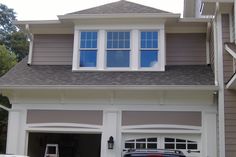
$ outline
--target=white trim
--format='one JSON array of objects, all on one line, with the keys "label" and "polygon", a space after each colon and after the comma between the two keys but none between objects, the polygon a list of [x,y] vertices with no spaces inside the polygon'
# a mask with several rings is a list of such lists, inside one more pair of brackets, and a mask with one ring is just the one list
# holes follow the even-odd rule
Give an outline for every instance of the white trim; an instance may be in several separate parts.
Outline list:
[{"label": "white trim", "polygon": [[180,129],[193,130],[197,130],[201,131],[202,127],[198,126],[194,126],[182,125],[174,125],[160,124],[156,124],[150,125],[150,124],[148,125],[136,125],[122,126],[122,130],[126,130],[139,129],[147,129],[145,128],[152,129]]},{"label": "white trim", "polygon": [[181,14],[165,13],[131,13],[127,14],[123,13],[124,14],[120,13],[121,14],[76,14],[58,15],[58,18],[61,20],[71,19],[69,20],[86,19],[106,19],[113,18],[111,19],[118,18],[162,18],[160,19],[169,18],[180,18]]},{"label": "white trim", "polygon": [[79,47],[79,36],[80,34],[78,29],[75,29],[74,32],[74,37],[73,52],[73,57],[72,70],[77,70],[78,68],[79,55],[78,51]]},{"label": "white trim", "polygon": [[99,125],[80,124],[74,123],[37,123],[35,124],[26,124],[26,127],[29,128],[36,128],[51,127],[67,127],[76,128],[80,128],[95,129],[100,129],[103,127]]},{"label": "white trim", "polygon": [[[219,84],[220,89],[218,95],[219,93],[218,102],[218,109],[219,115],[218,113],[219,129],[219,157],[225,157],[225,126],[224,119],[225,121],[224,110],[224,84],[223,77],[224,79],[223,72],[223,52],[222,29],[222,15],[219,13],[217,13],[216,18],[217,37],[217,49],[218,55],[217,60],[218,60],[217,64],[218,74],[217,72]],[[220,5],[217,2],[218,6]]]},{"label": "white trim", "polygon": [[157,133],[166,134],[170,133],[173,134],[171,133],[178,134],[194,134],[192,133],[197,134],[201,134],[201,131],[197,130],[185,130],[181,129],[177,130],[173,130],[163,129],[164,130],[156,129],[149,130],[145,129],[137,129],[133,130],[122,130],[122,133]]},{"label": "white trim", "polygon": [[185,90],[204,91],[218,91],[218,86],[212,85],[96,85],[98,86],[94,85],[2,85],[0,87],[2,90],[11,89],[75,89],[102,90]]},{"label": "white trim", "polygon": [[28,25],[35,24],[58,24],[62,23],[58,20],[31,20],[29,21],[14,21],[13,24],[18,25],[23,25],[30,24]]},{"label": "white trim", "polygon": [[26,131],[33,132],[37,132],[48,133],[52,132],[53,133],[101,133],[102,131],[102,129],[94,129],[78,128],[65,128],[61,127],[63,128],[46,127],[44,128],[27,128]]}]

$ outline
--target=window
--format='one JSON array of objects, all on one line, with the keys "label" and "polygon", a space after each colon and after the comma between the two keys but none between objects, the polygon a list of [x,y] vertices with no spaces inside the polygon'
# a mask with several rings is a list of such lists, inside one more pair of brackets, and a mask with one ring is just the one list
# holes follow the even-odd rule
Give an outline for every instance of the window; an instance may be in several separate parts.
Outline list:
[{"label": "window", "polygon": [[190,150],[197,150],[198,148],[197,142],[195,141],[193,141],[182,139],[169,138],[165,138],[165,149],[175,149]]},{"label": "window", "polygon": [[139,139],[134,139],[125,141],[125,149],[157,149],[158,147],[158,139],[156,138],[143,138]]},{"label": "window", "polygon": [[107,54],[106,63],[107,67],[129,67],[130,65],[130,32],[107,32]]},{"label": "window", "polygon": [[140,61],[140,67],[143,68],[148,68],[157,66],[158,60],[158,32],[156,31],[142,31],[141,34],[141,40]]},{"label": "window", "polygon": [[96,67],[97,65],[97,32],[89,31],[83,31],[81,32],[80,33],[80,67]]}]

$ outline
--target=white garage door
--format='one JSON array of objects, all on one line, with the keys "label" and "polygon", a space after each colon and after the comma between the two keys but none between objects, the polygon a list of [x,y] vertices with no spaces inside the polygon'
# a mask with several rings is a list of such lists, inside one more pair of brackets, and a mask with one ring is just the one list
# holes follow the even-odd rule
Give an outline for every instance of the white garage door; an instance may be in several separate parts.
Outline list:
[{"label": "white garage door", "polygon": [[146,135],[144,134],[140,135],[136,134],[125,134],[123,137],[123,146],[124,150],[133,149],[168,149],[173,150],[173,149],[177,150],[181,150],[187,157],[200,157],[201,155],[200,136],[201,135],[181,135],[165,134],[153,135],[155,134],[150,135]]}]

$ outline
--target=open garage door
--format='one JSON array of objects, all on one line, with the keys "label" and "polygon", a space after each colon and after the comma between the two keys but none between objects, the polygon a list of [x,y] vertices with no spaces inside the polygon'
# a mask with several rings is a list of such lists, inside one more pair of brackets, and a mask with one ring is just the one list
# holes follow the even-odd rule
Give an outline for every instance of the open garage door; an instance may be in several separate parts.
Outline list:
[{"label": "open garage door", "polygon": [[29,133],[28,150],[28,156],[33,157],[44,157],[44,155],[45,149],[47,144],[58,144],[59,148],[59,157],[100,157],[101,141],[101,134],[79,134],[49,133]]}]

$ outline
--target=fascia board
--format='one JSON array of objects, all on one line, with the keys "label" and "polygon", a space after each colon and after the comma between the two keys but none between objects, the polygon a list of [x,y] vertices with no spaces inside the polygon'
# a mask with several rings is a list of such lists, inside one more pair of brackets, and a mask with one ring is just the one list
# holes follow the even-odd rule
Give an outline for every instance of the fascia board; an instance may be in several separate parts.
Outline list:
[{"label": "fascia board", "polygon": [[218,86],[212,85],[2,85],[1,87],[0,85],[0,89],[4,90],[13,89],[73,89],[82,89],[101,90],[185,90],[204,91],[218,91]]},{"label": "fascia board", "polygon": [[180,18],[181,15],[180,14],[164,13],[141,13],[143,14],[138,13],[134,14],[130,13],[132,14],[72,14],[62,15],[58,15],[58,18],[61,20],[67,20],[72,19],[70,20],[77,19],[88,19],[109,18]]}]

